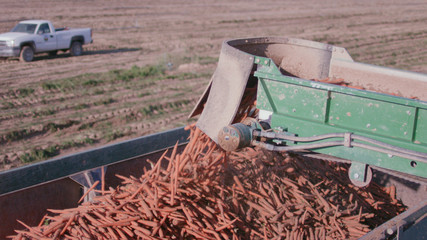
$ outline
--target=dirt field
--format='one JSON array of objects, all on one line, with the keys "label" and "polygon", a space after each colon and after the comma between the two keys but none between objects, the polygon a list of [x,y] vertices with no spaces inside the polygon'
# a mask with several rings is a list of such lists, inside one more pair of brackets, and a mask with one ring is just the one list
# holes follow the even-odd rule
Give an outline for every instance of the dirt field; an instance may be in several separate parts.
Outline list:
[{"label": "dirt field", "polygon": [[427,73],[427,2],[422,0],[372,1],[227,1],[223,0],[217,1],[103,1],[99,0],[85,1],[23,1],[3,1],[0,10],[0,32],[8,31],[21,19],[47,19],[52,21],[56,27],[89,27],[93,29],[94,43],[85,47],[85,55],[73,58],[67,53],[60,53],[55,59],[42,54],[30,63],[22,63],[15,59],[0,61],[0,169],[6,169],[41,160],[184,125],[188,122],[186,117],[202,92],[215,68],[223,39],[268,36],[284,36],[308,39],[345,47],[356,61],[420,72]]}]

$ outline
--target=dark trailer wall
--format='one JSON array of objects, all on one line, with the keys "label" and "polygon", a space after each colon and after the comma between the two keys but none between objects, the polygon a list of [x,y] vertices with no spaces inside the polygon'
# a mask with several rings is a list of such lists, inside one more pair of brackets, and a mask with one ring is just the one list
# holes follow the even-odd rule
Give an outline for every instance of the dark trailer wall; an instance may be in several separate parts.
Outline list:
[{"label": "dark trailer wall", "polygon": [[166,149],[173,147],[177,142],[181,148],[186,144],[189,132],[181,128],[171,130],[118,143],[71,155],[34,164],[11,170],[0,172],[0,239],[4,239],[9,235],[14,234],[14,229],[24,229],[22,225],[17,222],[18,219],[31,226],[38,225],[43,216],[47,213],[46,209],[63,209],[76,207],[78,201],[82,195],[84,187],[75,180],[87,173],[100,173],[100,167],[106,166],[105,177],[106,189],[110,186],[114,187],[120,184],[121,180],[117,178],[115,174],[126,176],[140,176],[143,172],[144,167],[150,168],[147,158],[155,162]]}]

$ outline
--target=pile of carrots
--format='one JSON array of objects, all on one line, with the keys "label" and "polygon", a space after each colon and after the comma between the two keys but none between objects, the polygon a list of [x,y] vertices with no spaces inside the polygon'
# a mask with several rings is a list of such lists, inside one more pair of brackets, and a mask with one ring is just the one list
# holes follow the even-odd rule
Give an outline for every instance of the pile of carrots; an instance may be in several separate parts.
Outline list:
[{"label": "pile of carrots", "polygon": [[152,168],[139,177],[130,177],[116,176],[123,180],[122,184],[114,189],[102,189],[94,200],[83,203],[76,208],[61,210],[48,210],[52,213],[44,217],[38,226],[32,227],[22,223],[26,230],[15,230],[17,234],[9,238],[16,239],[219,239],[348,239],[360,237],[381,223],[403,211],[404,207],[394,198],[394,191],[371,184],[367,189],[357,189],[347,179],[346,166],[329,163],[319,160],[309,160],[283,153],[272,152],[249,148],[239,152],[227,153],[219,149],[217,145],[193,125],[186,127],[191,131],[190,141],[182,152],[178,153],[177,148],[165,152]]},{"label": "pile of carrots", "polygon": [[[333,77],[331,78],[328,77],[324,79],[312,79],[313,81],[320,82],[337,85],[361,90],[366,90],[366,88],[361,86],[356,85],[352,85],[348,82],[341,78],[335,78]],[[377,89],[376,92],[382,93],[394,96],[402,97],[400,94],[396,93],[392,93],[383,91],[379,89]],[[412,99],[416,99],[418,100],[419,98],[415,96],[411,96],[408,98]]]},{"label": "pile of carrots", "polygon": [[342,86],[347,87],[363,90],[365,90],[365,88],[361,86],[350,85],[348,82],[344,81],[344,79],[340,78],[330,78],[328,77],[324,79],[313,79],[313,81],[321,82],[326,83]]}]

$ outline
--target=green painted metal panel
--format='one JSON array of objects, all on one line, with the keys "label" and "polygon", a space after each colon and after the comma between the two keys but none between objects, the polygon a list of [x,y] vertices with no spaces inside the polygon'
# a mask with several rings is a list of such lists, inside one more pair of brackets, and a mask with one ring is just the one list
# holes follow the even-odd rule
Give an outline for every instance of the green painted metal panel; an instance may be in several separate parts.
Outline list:
[{"label": "green painted metal panel", "polygon": [[331,94],[331,98],[329,116],[329,122],[331,125],[335,125],[366,132],[371,132],[380,135],[403,139],[407,140],[411,140],[413,135],[416,108],[377,100],[333,92]]},{"label": "green painted metal panel", "polygon": [[[416,176],[427,177],[427,163],[418,162],[415,167],[411,164],[412,160],[394,156],[370,150],[354,147],[335,146],[337,147],[331,147],[319,149],[315,149],[312,151],[338,157],[372,165],[375,165],[384,168],[416,175]],[[291,133],[294,133],[301,137],[305,137],[324,134],[334,132],[347,132],[349,129],[314,122],[310,121],[306,121],[288,116],[273,114],[271,121],[271,124],[274,128],[279,126]],[[356,132],[353,133],[368,137],[375,138],[380,141],[390,144],[420,152],[427,152],[427,147],[422,145],[415,145],[410,142],[404,142],[394,139]],[[328,139],[328,141],[341,140],[343,139]],[[291,141],[287,145],[294,145]],[[298,145],[303,144],[305,143],[298,143]]]},{"label": "green painted metal panel", "polygon": [[277,111],[273,106],[273,102],[270,95],[267,85],[264,80],[265,79],[260,79],[259,84],[258,82],[257,101],[257,108],[260,109],[269,111],[273,112],[277,112]]},{"label": "green painted metal panel", "polygon": [[418,113],[416,129],[415,133],[414,142],[416,144],[422,144],[427,145],[427,109],[419,109]]},{"label": "green painted metal panel", "polygon": [[279,114],[287,115],[310,120],[323,122],[325,118],[328,96],[328,92],[324,90],[310,88],[308,87],[295,85],[267,79],[260,79],[261,84],[259,84],[261,90],[257,100],[257,106],[262,109],[272,111]]},{"label": "green painted metal panel", "polygon": [[280,76],[282,75],[279,69],[280,68],[277,68],[272,60],[268,58],[263,57],[255,56],[254,61],[254,63],[258,65],[257,71],[264,72],[266,73]]},{"label": "green painted metal panel", "polygon": [[286,76],[287,75],[282,75],[278,69],[274,64],[270,64],[269,67],[267,66],[258,67],[254,75],[259,78],[275,80],[282,82],[319,89],[335,92],[338,92],[356,96],[394,103],[402,105],[409,106],[418,107],[423,109],[427,109],[427,102],[414,99],[410,99],[391,95],[379,93],[371,91],[352,88],[331,84],[309,80]]},{"label": "green painted metal panel", "polygon": [[[349,132],[395,146],[418,152],[427,153],[427,102],[368,91],[356,89],[282,75],[277,66],[263,58],[255,58],[255,64],[259,65],[254,75],[259,78],[257,104],[258,109],[272,111],[271,125],[273,129],[281,129],[301,137],[307,137],[330,133]],[[355,147],[336,146],[316,149],[312,151],[384,168],[408,173],[427,178],[427,163],[415,162],[410,159],[395,156],[371,150]],[[344,139],[329,139],[323,141],[332,141]],[[288,145],[296,144],[289,141]],[[296,143],[300,145],[305,143]]]}]

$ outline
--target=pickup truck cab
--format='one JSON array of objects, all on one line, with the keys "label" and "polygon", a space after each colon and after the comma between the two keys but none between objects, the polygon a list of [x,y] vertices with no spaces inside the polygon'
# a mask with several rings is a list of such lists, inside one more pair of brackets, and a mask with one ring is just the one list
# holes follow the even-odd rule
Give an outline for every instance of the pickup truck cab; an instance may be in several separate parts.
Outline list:
[{"label": "pickup truck cab", "polygon": [[80,56],[83,52],[82,45],[92,43],[92,30],[89,28],[71,29],[67,28],[61,28],[55,29],[51,22],[46,20],[26,20],[18,23],[10,32],[6,33],[0,34],[0,57],[20,57],[21,61],[29,62],[33,60],[34,54],[38,53],[47,52],[52,56],[56,55],[58,50],[65,51],[70,50],[70,54],[73,56]]}]

